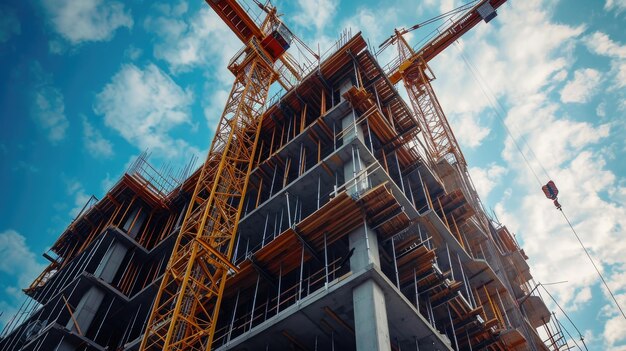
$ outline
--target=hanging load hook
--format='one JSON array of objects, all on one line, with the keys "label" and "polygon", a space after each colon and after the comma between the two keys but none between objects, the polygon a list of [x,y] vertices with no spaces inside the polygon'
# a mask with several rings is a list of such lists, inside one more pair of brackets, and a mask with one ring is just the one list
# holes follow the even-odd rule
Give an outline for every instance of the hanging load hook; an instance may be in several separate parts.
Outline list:
[{"label": "hanging load hook", "polygon": [[553,200],[555,207],[559,210],[561,209],[561,205],[558,201],[558,195],[559,191],[555,184],[551,179],[547,184],[542,187],[542,189],[544,193],[547,198]]}]

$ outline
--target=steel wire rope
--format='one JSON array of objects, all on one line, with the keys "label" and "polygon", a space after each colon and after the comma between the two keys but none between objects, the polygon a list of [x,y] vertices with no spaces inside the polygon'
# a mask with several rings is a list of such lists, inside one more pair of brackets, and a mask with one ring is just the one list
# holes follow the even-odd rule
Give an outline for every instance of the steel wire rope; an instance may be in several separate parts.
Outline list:
[{"label": "steel wire rope", "polygon": [[597,273],[601,279],[603,283],[620,312],[623,318],[626,320],[626,315],[621,307],[618,302],[614,294],[608,285],[606,281],[586,248],[582,242],[579,236],[570,221],[561,207],[559,210],[568,224],[584,251],[589,260],[592,264]]},{"label": "steel wire rope", "polygon": [[[494,105],[492,100],[490,98],[488,93],[482,83],[478,78],[479,73],[475,70],[472,64],[465,55],[462,48],[455,41],[455,44],[460,51],[462,58],[466,65],[469,69],[471,74],[474,79],[478,84],[481,91],[487,100],[492,109],[504,128],[507,134],[522,157],[525,163],[537,181],[537,182],[541,187],[543,184],[536,172],[530,163],[529,159],[526,156],[516,139],[507,125],[504,119],[498,110]],[[494,98],[494,100],[498,100]]]},{"label": "steel wire rope", "polygon": [[[478,84],[480,89],[487,99],[492,108],[519,152],[523,158],[526,164],[533,174],[538,182],[539,186],[543,185],[527,158],[518,144],[500,113],[494,105],[483,86],[483,84],[478,77],[481,74],[476,70],[471,62],[465,55],[462,48],[458,45],[456,46],[460,51],[463,60],[469,69],[473,77]],[[589,253],[587,248],[584,244],[563,210],[561,205],[558,209],[559,209],[570,228],[601,280],[624,319],[626,320],[626,315],[617,300],[613,292],[608,285],[605,279]],[[548,178],[551,179],[540,161],[532,151],[532,149],[527,143],[526,145],[535,157],[535,161],[539,164]],[[494,95],[493,100],[497,102],[497,100]],[[499,106],[504,110],[501,104],[498,102]]]},{"label": "steel wire rope", "polygon": [[[474,76],[475,80],[481,85],[481,91],[484,86],[485,91],[482,92],[490,102],[493,109],[497,111],[499,109],[504,114],[506,114],[506,110],[497,98],[478,70],[474,67],[464,53],[462,49],[458,46],[463,59],[468,67],[469,66],[472,71],[471,72]],[[537,162],[544,173],[548,179],[552,179],[551,178],[546,169],[540,161],[533,149],[527,141],[523,134],[516,128],[521,140],[528,150],[531,155]],[[509,133],[512,139],[514,139],[510,132],[510,131],[502,119],[500,115],[498,116]]]}]

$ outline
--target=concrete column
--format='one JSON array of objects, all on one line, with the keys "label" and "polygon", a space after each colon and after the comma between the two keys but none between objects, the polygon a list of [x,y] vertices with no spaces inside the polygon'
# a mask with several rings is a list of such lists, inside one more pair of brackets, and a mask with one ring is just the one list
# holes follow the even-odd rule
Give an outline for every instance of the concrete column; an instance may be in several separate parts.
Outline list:
[{"label": "concrete column", "polygon": [[[357,351],[390,350],[390,340],[385,298],[383,290],[371,279],[364,282],[353,289],[353,302]],[[349,241],[350,249],[354,249],[354,253],[350,259],[351,272],[358,273],[373,266],[380,267],[380,260],[377,237],[376,233],[364,224],[349,234]]]},{"label": "concrete column", "polygon": [[[93,286],[82,296],[73,313],[74,318],[82,333],[87,333],[105,295],[103,291]],[[70,317],[66,325],[66,329],[77,332],[74,320]]]},{"label": "concrete column", "polygon": [[[357,151],[353,148],[352,153],[353,157],[343,165],[344,177],[347,183],[346,186],[349,195],[353,195],[367,188],[367,174],[361,174],[357,179],[353,179],[366,166],[362,159],[357,156],[358,155]],[[348,143],[355,138],[364,142],[363,128],[360,126],[355,126],[355,116],[353,112],[351,112],[342,119],[342,128],[345,133],[343,136],[343,144]]]},{"label": "concrete column", "polygon": [[353,139],[354,139],[355,135],[355,129],[356,131],[356,137],[364,143],[364,135],[362,126],[357,126],[354,129],[354,124],[356,117],[352,111],[342,119],[342,129],[347,131],[343,136],[344,143],[348,142]]},{"label": "concrete column", "polygon": [[352,83],[352,79],[351,77],[346,79],[339,85],[339,88],[340,102],[344,101],[345,99],[343,96],[343,94],[347,91],[355,84]]},{"label": "concrete column", "polygon": [[[373,280],[367,280],[353,289],[353,306],[354,310],[356,343],[358,351],[386,351],[391,349],[385,298],[383,291]],[[349,234],[349,247],[355,251],[350,259],[350,270],[357,274],[373,266],[380,269],[380,262],[378,242],[376,232],[370,229],[364,221],[363,225]],[[360,126],[354,126],[355,116],[352,112],[342,119],[342,129],[346,131],[343,137],[344,144],[356,138],[364,142],[364,133]],[[344,176],[346,180],[352,179],[366,166],[363,161],[357,158],[357,153],[353,152],[353,158],[344,164]],[[349,194],[352,195],[367,188],[367,176],[365,174],[354,181],[347,184]],[[342,86],[341,92],[347,90],[351,84]]]},{"label": "concrete column", "polygon": [[363,225],[349,234],[349,246],[351,250],[354,249],[354,253],[350,259],[350,267],[353,272],[357,272],[361,270],[366,269],[368,265],[372,264],[379,268],[380,268],[380,261],[378,243],[376,233],[368,227],[366,223],[363,223]]},{"label": "concrete column", "polygon": [[94,275],[99,278],[108,283],[111,283],[117,273],[122,262],[128,250],[129,249],[120,242],[116,242],[110,246],[108,250],[105,254],[100,262],[99,266],[95,269]]},{"label": "concrete column", "polygon": [[368,280],[355,288],[353,291],[353,300],[355,327],[355,332],[357,351],[384,351],[391,350],[390,338],[385,299],[382,289],[372,280]]}]

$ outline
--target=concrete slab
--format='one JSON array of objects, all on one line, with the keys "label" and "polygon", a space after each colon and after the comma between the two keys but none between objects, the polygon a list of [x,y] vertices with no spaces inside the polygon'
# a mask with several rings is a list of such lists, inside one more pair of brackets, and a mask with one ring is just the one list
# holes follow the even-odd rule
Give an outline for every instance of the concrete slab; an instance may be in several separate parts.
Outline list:
[{"label": "concrete slab", "polygon": [[[422,347],[428,345],[433,349],[452,350],[449,341],[429,324],[425,318],[419,314],[415,308],[397,289],[381,271],[370,264],[366,269],[339,278],[329,284],[327,289],[323,288],[315,292],[249,331],[232,340],[226,345],[221,346],[216,350],[264,350],[267,345],[270,350],[288,349],[290,342],[285,336],[284,331],[312,349],[317,336],[318,349],[330,349],[330,339],[335,336],[335,350],[356,350],[354,335],[348,330],[337,323],[324,312],[324,307],[329,307],[350,325],[354,326],[354,314],[352,300],[352,289],[370,279],[380,286],[385,297],[390,335],[392,339],[407,343],[417,339]],[[324,323],[333,327],[336,333],[332,333]]]}]

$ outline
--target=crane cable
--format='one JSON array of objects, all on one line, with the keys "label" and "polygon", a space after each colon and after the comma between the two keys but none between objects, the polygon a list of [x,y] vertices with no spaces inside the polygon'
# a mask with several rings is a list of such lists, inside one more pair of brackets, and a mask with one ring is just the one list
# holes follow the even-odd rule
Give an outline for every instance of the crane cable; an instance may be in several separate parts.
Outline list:
[{"label": "crane cable", "polygon": [[614,294],[608,285],[600,271],[594,262],[588,251],[585,247],[573,226],[563,210],[559,209],[581,246],[584,250],[588,258],[601,279],[607,290],[614,301],[620,312],[623,318],[626,319],[626,315],[619,304]]},{"label": "crane cable", "polygon": [[[471,74],[480,87],[480,89],[487,99],[493,110],[524,160],[527,166],[531,171],[540,186],[544,185],[543,184],[513,135],[507,125],[503,117],[493,103],[494,100],[504,113],[505,110],[486,83],[480,79],[481,75],[464,53],[462,47],[455,42],[455,44],[460,51],[461,57],[469,69]],[[574,227],[560,205],[556,208],[560,211],[570,228],[601,280],[624,319],[626,320],[626,315],[617,300],[613,292],[610,288],[604,277],[592,258],[588,250],[580,238]],[[530,146],[523,137],[523,133],[520,133],[526,146],[535,160],[540,166],[547,177],[551,179],[547,171]],[[493,102],[485,89],[489,90],[493,97]]]},{"label": "crane cable", "polygon": [[[396,30],[401,32],[401,36],[405,34],[448,17],[453,17],[453,16],[470,9],[474,3],[478,2],[480,0],[471,0],[466,3],[446,12],[440,14],[436,16],[407,28],[400,28]],[[381,43],[378,47],[379,50],[375,52],[376,57],[389,46],[393,44],[397,34],[393,34]]]},{"label": "crane cable", "polygon": [[[517,140],[513,135],[502,116],[494,104],[494,100],[499,105],[502,112],[505,112],[504,108],[499,103],[492,91],[487,92],[485,89],[489,89],[485,83],[479,79],[480,75],[469,60],[465,55],[461,46],[455,41],[455,45],[460,51],[461,56],[464,62],[468,67],[474,79],[478,84],[480,89],[498,118],[514,145],[522,157],[525,163],[541,188],[543,184],[529,160],[526,156]],[[550,178],[544,168],[546,175],[550,180]],[[531,149],[529,145],[525,144],[527,148]],[[494,96],[492,101],[490,96]],[[540,163],[536,156],[536,161]],[[531,154],[535,155],[534,152]]]}]

